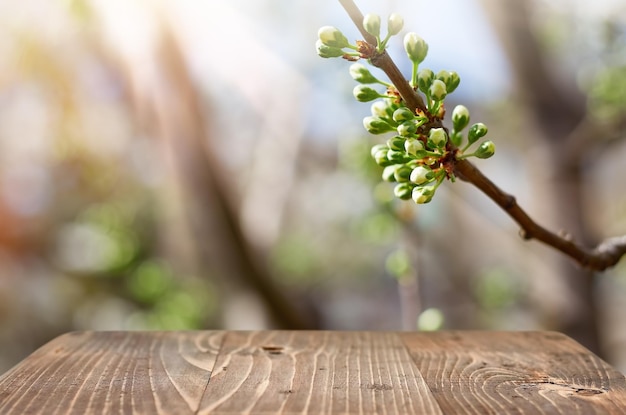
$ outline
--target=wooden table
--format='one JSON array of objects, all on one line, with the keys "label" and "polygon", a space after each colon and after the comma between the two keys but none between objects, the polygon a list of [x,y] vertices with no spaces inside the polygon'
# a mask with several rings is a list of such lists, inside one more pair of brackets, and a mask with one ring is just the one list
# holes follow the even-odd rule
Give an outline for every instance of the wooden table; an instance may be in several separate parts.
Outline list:
[{"label": "wooden table", "polygon": [[63,335],[43,346],[0,378],[0,414],[237,414],[241,413],[258,414],[386,414],[626,414],[626,385],[624,376],[568,337],[554,332],[383,332],[275,331],[240,332],[234,331],[198,331],[194,332],[76,332]]}]

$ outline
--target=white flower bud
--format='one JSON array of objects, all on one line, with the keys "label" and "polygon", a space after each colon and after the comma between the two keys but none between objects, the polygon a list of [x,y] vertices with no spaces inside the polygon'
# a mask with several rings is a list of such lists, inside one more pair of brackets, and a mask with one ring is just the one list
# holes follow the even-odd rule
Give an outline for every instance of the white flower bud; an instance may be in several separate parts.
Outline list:
[{"label": "white flower bud", "polygon": [[414,155],[412,156],[417,156],[425,151],[423,143],[419,140],[415,139],[409,139],[404,142],[405,151],[409,154]]},{"label": "white flower bud", "polygon": [[433,180],[434,174],[430,168],[423,166],[418,166],[412,170],[410,177],[410,181],[418,185],[421,185],[429,182]]},{"label": "white flower bud", "polygon": [[432,83],[432,84],[429,90],[432,99],[437,101],[441,101],[446,97],[447,93],[446,86],[444,82],[438,79],[435,79]]},{"label": "white flower bud", "polygon": [[446,144],[447,140],[447,136],[445,130],[442,128],[431,128],[429,135],[429,145],[431,145],[435,148],[444,148]]},{"label": "white flower bud", "polygon": [[366,31],[373,36],[379,37],[380,33],[381,20],[379,15],[374,14],[370,13],[365,15],[363,21],[363,25]]},{"label": "white flower bud", "polygon": [[354,87],[353,92],[354,97],[360,102],[369,102],[381,97],[378,91],[366,85],[362,84],[359,84]]},{"label": "white flower bud", "polygon": [[404,23],[402,16],[396,13],[393,13],[389,16],[388,21],[388,36],[393,36],[397,34],[402,30]]},{"label": "white flower bud", "polygon": [[457,105],[454,109],[452,115],[452,121],[454,128],[454,130],[458,132],[463,130],[468,124],[470,120],[469,110],[465,106],[461,105]]},{"label": "white flower bud", "polygon": [[318,34],[319,40],[325,45],[334,48],[342,48],[350,46],[347,39],[337,28],[330,26],[325,26],[319,29]]},{"label": "white flower bud", "polygon": [[416,204],[422,204],[429,203],[432,199],[434,195],[435,191],[435,186],[425,186],[415,187],[412,192],[412,198]]},{"label": "white flower bud", "polygon": [[377,83],[380,81],[376,77],[372,75],[370,71],[363,65],[359,63],[355,63],[350,66],[349,72],[352,78],[358,82],[364,84],[368,84]]},{"label": "white flower bud", "polygon": [[404,47],[407,54],[410,60],[417,64],[421,63],[425,58],[427,54],[428,50],[428,45],[418,34],[411,32],[405,35],[404,40]]},{"label": "white flower bud", "polygon": [[388,100],[378,100],[373,102],[370,108],[371,114],[375,117],[382,118],[386,118],[390,116],[391,111],[389,107]]}]

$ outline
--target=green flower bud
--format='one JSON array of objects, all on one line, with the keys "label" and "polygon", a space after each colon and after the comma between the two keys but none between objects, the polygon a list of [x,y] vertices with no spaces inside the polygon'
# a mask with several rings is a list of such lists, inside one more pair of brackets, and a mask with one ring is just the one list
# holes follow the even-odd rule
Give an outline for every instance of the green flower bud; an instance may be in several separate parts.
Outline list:
[{"label": "green flower bud", "polygon": [[342,32],[336,28],[331,26],[325,26],[320,28],[318,32],[318,37],[321,42],[325,45],[334,48],[344,48],[349,46],[349,42]]},{"label": "green flower bud", "polygon": [[453,71],[449,71],[449,79],[446,83],[447,91],[449,95],[451,93],[459,86],[460,82],[460,78],[457,72]]},{"label": "green flower bud", "polygon": [[432,186],[423,186],[415,187],[412,191],[412,198],[416,204],[422,204],[429,203],[432,199],[434,195],[435,191],[435,186],[431,185]]},{"label": "green flower bud", "polygon": [[434,79],[434,74],[432,70],[428,69],[423,69],[418,72],[417,83],[420,91],[421,91],[425,94],[427,94],[431,86]]},{"label": "green flower bud", "polygon": [[419,140],[415,139],[409,139],[405,141],[404,146],[406,153],[410,154],[419,158],[425,157],[426,153],[423,143]]},{"label": "green flower bud", "polygon": [[446,86],[444,82],[438,79],[435,79],[429,89],[430,95],[431,98],[436,101],[441,101],[446,97],[447,93]]},{"label": "green flower bud", "polygon": [[469,131],[468,134],[468,144],[472,144],[487,134],[488,130],[485,124],[481,123],[476,123],[471,126]]},{"label": "green flower bud", "polygon": [[457,105],[454,109],[452,115],[452,120],[453,126],[455,131],[460,132],[468,125],[470,118],[469,110],[465,106],[461,105]]},{"label": "green flower bud", "polygon": [[360,102],[369,102],[381,97],[380,93],[374,89],[366,85],[360,84],[354,87],[353,92],[354,97]]},{"label": "green flower bud", "polygon": [[436,76],[436,79],[441,80],[445,84],[447,85],[450,79],[450,72],[446,70],[442,70],[438,72]]},{"label": "green flower bud", "polygon": [[413,187],[410,183],[407,182],[403,183],[399,183],[399,184],[395,186],[394,191],[395,196],[402,200],[407,200],[411,198],[413,190]]},{"label": "green flower bud", "polygon": [[417,130],[417,127],[415,123],[411,121],[405,121],[397,127],[397,131],[400,136],[407,137],[411,136],[415,134]]},{"label": "green flower bud", "polygon": [[403,138],[398,136],[395,136],[387,140],[387,146],[391,149],[397,151],[403,151],[405,147],[405,141],[407,141]]},{"label": "green flower bud", "polygon": [[394,128],[381,118],[368,116],[363,119],[363,124],[365,128],[369,133],[374,134],[382,134],[394,130]]},{"label": "green flower bud", "polygon": [[375,144],[371,149],[370,153],[372,157],[375,157],[376,153],[377,153],[382,150],[389,150],[388,146],[384,144]]},{"label": "green flower bud", "polygon": [[434,179],[434,175],[433,171],[429,168],[425,166],[418,166],[411,171],[410,177],[410,181],[418,185],[421,185],[429,182]]},{"label": "green flower bud", "polygon": [[474,156],[479,158],[481,159],[485,159],[489,158],[494,155],[495,151],[495,144],[491,141],[486,141],[482,143],[474,154]]},{"label": "green flower bud", "polygon": [[395,180],[400,183],[409,181],[410,175],[411,177],[412,170],[411,168],[405,165],[401,165],[395,170],[394,175]]},{"label": "green flower bud", "polygon": [[374,154],[374,159],[377,164],[383,167],[389,166],[393,164],[395,164],[388,158],[388,154],[391,150],[387,148],[380,150]]},{"label": "green flower bud", "polygon": [[395,182],[396,180],[394,175],[396,170],[399,167],[396,165],[389,165],[384,168],[382,174],[382,178],[384,181],[391,182]]},{"label": "green flower bud", "polygon": [[408,161],[407,159],[404,151],[389,150],[387,154],[387,156],[388,160],[392,162],[394,164],[404,163]]},{"label": "green flower bud", "polygon": [[344,55],[344,51],[339,48],[330,47],[322,43],[322,41],[318,39],[316,43],[317,54],[323,58],[329,58],[340,57]]},{"label": "green flower bud", "polygon": [[377,83],[380,81],[376,77],[372,75],[370,71],[363,65],[359,63],[354,63],[349,70],[350,74],[354,80],[358,82],[364,84],[368,84]]},{"label": "green flower bud", "polygon": [[447,136],[445,130],[442,128],[432,128],[429,133],[428,144],[432,148],[437,148],[441,149],[445,147],[447,140]]},{"label": "green flower bud", "polygon": [[388,36],[392,36],[396,35],[402,30],[404,23],[403,17],[397,13],[393,13],[389,16],[388,21]]},{"label": "green flower bud", "polygon": [[404,47],[407,54],[410,60],[416,64],[421,63],[425,58],[427,54],[428,50],[428,45],[418,34],[411,32],[405,35],[404,40]]},{"label": "green flower bud", "polygon": [[402,122],[414,119],[415,115],[412,111],[405,107],[401,107],[394,111],[393,116],[394,121],[398,122]]},{"label": "green flower bud", "polygon": [[380,16],[370,13],[365,15],[363,21],[363,25],[366,31],[373,36],[379,37],[380,33],[381,21]]}]

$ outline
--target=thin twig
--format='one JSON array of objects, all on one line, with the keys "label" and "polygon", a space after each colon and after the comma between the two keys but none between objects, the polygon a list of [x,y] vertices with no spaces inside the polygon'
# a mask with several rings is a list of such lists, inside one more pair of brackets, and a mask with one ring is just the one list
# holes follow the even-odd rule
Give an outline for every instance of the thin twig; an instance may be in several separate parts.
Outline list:
[{"label": "thin twig", "polygon": [[[617,264],[622,256],[626,255],[626,236],[610,238],[604,241],[592,250],[580,246],[569,239],[558,235],[537,224],[517,203],[515,197],[503,191],[470,162],[465,159],[456,159],[454,165],[454,172],[457,177],[474,185],[484,193],[506,212],[521,228],[520,234],[525,240],[536,239],[570,257],[583,267],[598,271],[603,271]],[[405,103],[409,108],[425,110],[425,105],[422,99],[410,85],[387,53],[383,51],[372,58],[371,63],[385,72],[400,94]],[[363,36],[366,42],[375,47],[376,39],[364,30],[363,23],[363,16],[353,0],[338,0],[341,4]]]},{"label": "thin twig", "polygon": [[[408,107],[414,110],[419,109],[426,112],[427,110],[423,100],[409,84],[406,80],[401,72],[387,53],[384,51],[376,55],[371,60],[372,64],[385,72],[392,84],[397,88],[400,95]],[[363,25],[363,15],[352,0],[339,0],[357,28],[363,36],[365,41],[376,47],[377,43],[376,38],[367,32]]]}]

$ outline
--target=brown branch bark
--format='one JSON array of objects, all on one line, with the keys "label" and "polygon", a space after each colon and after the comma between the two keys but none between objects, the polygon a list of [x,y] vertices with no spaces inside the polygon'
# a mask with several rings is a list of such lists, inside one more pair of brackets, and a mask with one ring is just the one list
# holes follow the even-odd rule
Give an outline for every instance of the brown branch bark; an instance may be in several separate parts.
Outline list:
[{"label": "brown branch bark", "polygon": [[[466,160],[455,160],[454,171],[459,178],[472,184],[478,188],[506,212],[521,228],[521,235],[525,240],[536,239],[568,256],[585,268],[598,271],[603,271],[615,265],[626,253],[626,236],[610,238],[601,243],[594,249],[588,249],[577,244],[567,238],[556,234],[537,224],[517,203],[515,197],[506,193],[500,189],[476,167],[470,162]],[[383,52],[370,59],[372,64],[384,71],[394,85],[409,108],[425,109],[424,103],[420,96],[414,91],[387,53]],[[363,15],[352,0],[338,0],[346,11],[367,42],[376,47],[376,39],[364,30],[363,23]]]}]

